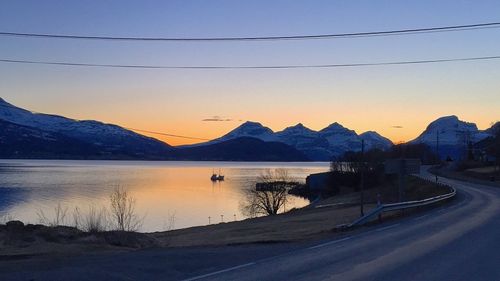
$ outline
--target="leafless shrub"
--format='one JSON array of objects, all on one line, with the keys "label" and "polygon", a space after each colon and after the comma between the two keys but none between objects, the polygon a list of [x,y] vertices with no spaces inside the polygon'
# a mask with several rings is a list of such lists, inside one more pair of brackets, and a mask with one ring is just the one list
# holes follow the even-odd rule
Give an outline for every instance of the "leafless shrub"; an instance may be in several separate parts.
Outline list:
[{"label": "leafless shrub", "polygon": [[174,229],[175,228],[175,224],[176,216],[175,212],[171,213],[169,213],[166,220],[164,221],[163,230],[164,231],[169,231]]},{"label": "leafless shrub", "polygon": [[80,210],[78,207],[75,207],[72,214],[73,222],[73,227],[77,228],[78,229],[82,229],[82,218]]},{"label": "leafless shrub", "polygon": [[111,218],[114,229],[121,231],[138,231],[142,225],[145,217],[139,217],[136,213],[136,202],[135,198],[129,195],[127,191],[119,187],[114,190],[110,196],[111,212]]},{"label": "leafless shrub", "polygon": [[14,218],[11,214],[7,213],[5,213],[0,215],[0,224],[5,224],[10,221],[14,220]]},{"label": "leafless shrub", "polygon": [[108,228],[108,218],[107,211],[104,207],[100,209],[97,208],[93,205],[89,205],[87,213],[82,214],[79,208],[75,208],[73,212],[74,225],[75,227],[87,232],[94,233],[106,231]]},{"label": "leafless shrub", "polygon": [[292,181],[288,174],[287,170],[283,169],[277,169],[275,170],[266,170],[259,178],[259,182],[256,188],[247,189],[245,192],[245,200],[241,207],[243,214],[249,217],[255,217],[261,215],[274,215],[278,214],[279,210],[285,206],[289,196],[289,190],[298,183]]},{"label": "leafless shrub", "polygon": [[54,214],[51,218],[47,217],[42,209],[39,209],[37,212],[38,219],[40,223],[46,225],[54,227],[55,226],[64,225],[66,220],[67,211],[67,207],[63,207],[59,202],[56,207],[54,209]]}]

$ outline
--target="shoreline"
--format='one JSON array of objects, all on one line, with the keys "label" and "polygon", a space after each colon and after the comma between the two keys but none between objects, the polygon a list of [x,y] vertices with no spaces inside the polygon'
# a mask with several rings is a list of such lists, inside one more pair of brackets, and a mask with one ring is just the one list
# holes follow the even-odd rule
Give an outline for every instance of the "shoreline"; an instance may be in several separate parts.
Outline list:
[{"label": "shoreline", "polygon": [[[149,248],[164,248],[222,246],[249,244],[287,243],[315,240],[344,234],[345,232],[337,226],[351,222],[359,216],[359,207],[356,200],[360,196],[356,193],[351,193],[341,196],[321,200],[323,207],[319,208],[309,205],[303,208],[292,210],[286,213],[277,215],[247,219],[241,221],[222,223],[204,226],[197,226],[176,230],[145,233],[110,231],[98,233],[85,233],[70,227],[58,227],[30,226],[26,229],[14,228],[6,231],[5,226],[0,226],[0,246],[3,250],[1,256],[37,255],[48,256],[63,254],[77,255],[87,253],[114,251],[131,251]],[[416,180],[411,183],[415,190],[408,194],[408,200],[445,191],[440,191],[430,184],[426,186]],[[376,189],[369,189],[366,194],[366,198],[369,203],[364,206],[367,211],[375,206]],[[395,219],[399,217],[399,213],[384,215],[384,221]]]}]

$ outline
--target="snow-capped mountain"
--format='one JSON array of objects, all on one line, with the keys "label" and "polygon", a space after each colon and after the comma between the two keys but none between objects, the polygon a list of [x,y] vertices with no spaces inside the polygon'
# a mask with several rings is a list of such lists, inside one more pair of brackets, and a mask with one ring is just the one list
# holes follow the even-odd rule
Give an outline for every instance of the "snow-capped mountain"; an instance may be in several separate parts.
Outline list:
[{"label": "snow-capped mountain", "polygon": [[294,126],[288,127],[281,131],[275,132],[259,123],[247,121],[227,134],[217,139],[204,143],[195,146],[207,145],[242,137],[253,137],[268,142],[281,142],[289,145],[304,153],[312,160],[329,160],[333,157],[338,157],[349,151],[357,151],[361,150],[361,140],[365,138],[366,148],[368,150],[374,148],[387,149],[393,144],[387,139],[374,132],[369,132],[359,135],[354,131],[346,128],[338,123],[334,123],[319,131],[311,130],[300,123]]},{"label": "snow-capped mountain", "polygon": [[87,120],[81,121],[55,115],[36,113],[17,107],[0,98],[0,119],[18,125],[34,128],[43,131],[53,133],[87,143],[100,148],[103,153],[124,153],[130,155],[138,155],[162,153],[170,149],[170,146],[158,140],[144,136],[118,126],[91,120]]},{"label": "snow-capped mountain", "polygon": [[288,127],[281,131],[274,133],[275,137],[280,140],[278,141],[284,142],[295,147],[307,147],[316,140],[319,136],[318,132],[312,130],[304,126],[304,125],[300,123],[296,125]]},{"label": "snow-capped mountain", "polygon": [[424,143],[435,147],[438,137],[440,145],[447,145],[460,146],[470,142],[475,143],[489,136],[490,134],[478,129],[475,123],[466,122],[459,119],[457,116],[452,115],[439,118],[429,124],[422,134],[419,135],[416,139],[410,142],[417,143]]},{"label": "snow-capped mountain", "polygon": [[274,133],[281,143],[282,142],[294,147],[300,151],[301,151],[311,159],[316,160],[329,160],[329,145],[328,141],[320,136],[319,133],[304,126],[304,125],[300,123],[294,126],[288,127],[281,131]]},{"label": "snow-capped mountain", "polygon": [[319,135],[323,138],[326,139],[329,144],[328,148],[330,152],[331,156],[337,157],[342,155],[348,151],[361,151],[361,139],[355,131],[346,128],[336,122],[331,124],[325,128],[319,131]]},{"label": "snow-capped mountain", "polygon": [[365,148],[368,150],[376,148],[378,149],[385,150],[390,148],[393,144],[393,142],[374,131],[368,131],[359,135],[359,137],[365,141]]},{"label": "snow-capped mountain", "polygon": [[466,156],[467,150],[467,146],[478,142],[486,138],[491,135],[488,130],[482,131],[477,128],[476,124],[460,120],[457,116],[452,115],[439,118],[429,124],[425,130],[415,139],[409,143],[423,143],[435,148],[439,149],[439,154],[442,159],[446,158],[459,159]]},{"label": "snow-capped mountain", "polygon": [[265,127],[261,124],[257,122],[247,121],[235,129],[231,131],[227,134],[221,137],[214,140],[210,141],[212,143],[224,141],[242,137],[252,137],[260,139],[264,141],[278,141],[278,140],[271,129],[267,127]]}]

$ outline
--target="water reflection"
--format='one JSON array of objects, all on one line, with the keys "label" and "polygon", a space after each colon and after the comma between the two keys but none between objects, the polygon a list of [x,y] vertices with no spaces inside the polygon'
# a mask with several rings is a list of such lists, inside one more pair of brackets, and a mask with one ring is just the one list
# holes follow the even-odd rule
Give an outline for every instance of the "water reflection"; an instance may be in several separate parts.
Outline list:
[{"label": "water reflection", "polygon": [[[223,214],[225,222],[243,218],[239,206],[243,196],[242,191],[246,188],[253,187],[258,176],[268,168],[286,168],[291,176],[302,182],[308,174],[328,170],[328,163],[243,163],[221,162],[152,162],[130,161],[58,161],[36,160],[0,160],[0,167],[0,212],[10,214],[16,218],[29,222],[37,222],[36,212],[40,209],[50,215],[54,207],[59,203],[72,209],[77,206],[85,210],[90,203],[97,206],[108,205],[108,196],[115,187],[120,186],[128,190],[137,200],[137,211],[146,216],[142,231],[161,231],[168,223],[169,217],[175,214],[175,228],[181,228],[208,224],[209,215],[213,224],[219,222]],[[226,181],[212,182],[210,178],[213,170],[221,168]],[[294,197],[287,208],[300,207],[309,203],[305,199]]]}]

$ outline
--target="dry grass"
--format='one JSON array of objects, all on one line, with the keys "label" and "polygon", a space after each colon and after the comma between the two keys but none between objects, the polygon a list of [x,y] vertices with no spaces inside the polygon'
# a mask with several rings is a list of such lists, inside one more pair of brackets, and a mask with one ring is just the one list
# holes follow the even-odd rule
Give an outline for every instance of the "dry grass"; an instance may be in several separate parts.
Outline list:
[{"label": "dry grass", "polygon": [[[245,243],[257,243],[295,241],[306,240],[332,234],[337,226],[354,221],[360,214],[359,205],[359,193],[355,192],[321,201],[318,205],[326,205],[330,207],[318,208],[310,207],[275,216],[263,217],[236,222],[218,224],[209,226],[197,227],[166,232],[150,233],[163,246],[173,247],[211,245],[225,245]],[[449,192],[448,188],[437,186],[432,183],[410,176],[407,183],[406,200],[418,200],[442,194]],[[378,188],[370,189],[365,191],[365,199],[367,203],[365,207],[365,212],[376,206],[377,193],[381,193],[385,203],[396,202],[398,197],[397,185],[387,184]]]},{"label": "dry grass", "polygon": [[160,242],[162,246],[176,247],[185,246],[216,245],[225,245],[247,243],[255,243],[292,241],[305,240],[327,234],[331,234],[334,228],[338,225],[350,222],[359,216],[359,207],[331,208],[319,208],[321,209],[309,208],[292,211],[288,213],[274,216],[263,217],[228,223],[223,223],[207,226],[190,228],[165,232],[151,233],[151,235]]}]

